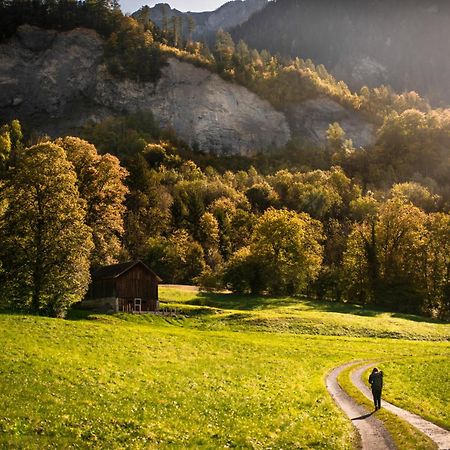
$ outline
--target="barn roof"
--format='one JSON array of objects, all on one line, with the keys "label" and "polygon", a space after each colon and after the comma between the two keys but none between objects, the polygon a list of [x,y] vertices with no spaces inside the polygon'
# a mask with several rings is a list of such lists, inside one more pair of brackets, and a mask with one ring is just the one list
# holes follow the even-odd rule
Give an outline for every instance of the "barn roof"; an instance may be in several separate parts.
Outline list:
[{"label": "barn roof", "polygon": [[152,270],[145,264],[140,260],[133,261],[122,263],[106,266],[101,267],[94,271],[92,275],[93,280],[117,278],[124,274],[137,265],[142,265],[147,271],[151,273],[157,278],[159,282],[163,280]]}]

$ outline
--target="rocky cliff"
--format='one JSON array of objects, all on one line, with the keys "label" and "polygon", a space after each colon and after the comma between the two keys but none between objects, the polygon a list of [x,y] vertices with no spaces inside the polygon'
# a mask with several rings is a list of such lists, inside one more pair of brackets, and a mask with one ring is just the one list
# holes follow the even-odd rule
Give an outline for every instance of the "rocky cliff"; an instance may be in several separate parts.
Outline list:
[{"label": "rocky cliff", "polygon": [[171,58],[158,83],[140,83],[128,80],[120,81],[110,76],[102,62],[102,41],[95,32],[80,29],[59,33],[23,25],[9,43],[0,46],[0,114],[7,118],[17,117],[41,131],[51,134],[71,132],[74,126],[79,126],[91,119],[99,120],[108,115],[135,112],[141,110],[151,110],[161,125],[173,127],[181,138],[202,150],[223,153],[249,154],[256,150],[274,146],[282,146],[290,139],[290,131],[286,118],[269,104],[241,86],[226,82],[211,72]]},{"label": "rocky cliff", "polygon": [[128,80],[120,81],[110,75],[102,61],[103,50],[101,38],[94,31],[79,29],[60,33],[23,25],[10,41],[0,45],[0,115],[4,121],[17,117],[25,124],[39,132],[57,135],[76,132],[76,128],[91,120],[98,121],[108,116],[151,110],[162,126],[173,128],[181,138],[196,148],[221,154],[252,154],[256,151],[285,145],[294,133],[319,145],[324,143],[326,129],[330,123],[338,121],[357,145],[366,145],[373,140],[372,128],[357,115],[349,112],[329,99],[321,98],[298,105],[284,112],[276,111],[270,104],[243,87],[226,81],[206,70],[171,58],[157,83],[140,83]]},{"label": "rocky cliff", "polygon": [[375,126],[367,122],[356,112],[347,110],[335,101],[326,97],[320,97],[289,107],[286,113],[291,129],[293,135],[300,136],[304,139],[318,145],[323,145],[326,141],[326,135],[330,123],[338,122],[346,133],[346,138],[351,139],[355,147],[363,147],[373,144],[375,133]]}]

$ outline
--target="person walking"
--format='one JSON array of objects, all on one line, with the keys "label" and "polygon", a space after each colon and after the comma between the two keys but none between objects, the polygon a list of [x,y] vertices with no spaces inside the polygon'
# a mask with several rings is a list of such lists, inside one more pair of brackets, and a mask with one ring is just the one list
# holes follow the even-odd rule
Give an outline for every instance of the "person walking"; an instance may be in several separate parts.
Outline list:
[{"label": "person walking", "polygon": [[378,370],[377,368],[374,368],[371,373],[368,380],[371,387],[372,392],[375,406],[375,410],[381,409],[381,396],[383,384],[383,372]]}]

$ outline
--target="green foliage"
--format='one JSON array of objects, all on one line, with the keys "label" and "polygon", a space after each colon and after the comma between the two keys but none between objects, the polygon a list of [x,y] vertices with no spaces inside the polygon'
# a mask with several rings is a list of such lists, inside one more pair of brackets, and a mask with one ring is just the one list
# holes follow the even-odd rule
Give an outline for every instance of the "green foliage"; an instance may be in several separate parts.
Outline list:
[{"label": "green foliage", "polygon": [[73,164],[77,177],[77,184],[80,195],[86,204],[86,215],[85,222],[92,229],[94,248],[91,258],[91,264],[95,266],[111,264],[116,261],[121,249],[121,243],[120,239],[124,232],[123,218],[125,211],[124,201],[128,190],[124,184],[127,173],[125,169],[121,167],[118,159],[110,154],[99,155],[95,147],[86,141],[73,137],[65,137],[54,142],[65,150],[68,160]]},{"label": "green foliage", "polygon": [[[238,292],[262,292],[266,290],[270,293],[279,294],[289,293],[294,294],[302,292],[310,282],[316,278],[322,261],[321,232],[320,223],[312,219],[306,214],[299,214],[285,210],[276,210],[271,208],[266,211],[256,223],[249,247],[241,249],[229,262],[225,278],[229,282],[232,289]],[[239,281],[239,273],[242,279]]]},{"label": "green foliage", "polygon": [[5,163],[9,158],[11,151],[11,138],[9,128],[7,125],[3,125],[1,129],[0,130],[0,168],[5,165]]},{"label": "green foliage", "polygon": [[[428,215],[402,197],[394,197],[380,206],[377,211],[366,215],[362,222],[354,225],[350,235],[344,260],[348,290],[347,294],[349,298],[355,297],[360,301],[371,301],[377,304],[386,305],[404,312],[416,312],[435,309],[446,315],[447,308],[445,299],[447,290],[448,259],[444,254],[448,240],[448,215]],[[447,232],[447,238],[442,237]],[[442,250],[438,246],[445,246]]]},{"label": "green foliage", "polygon": [[388,163],[394,177],[394,181],[407,181],[413,179],[417,172],[425,177],[431,177],[439,184],[447,187],[450,183],[449,177],[450,169],[450,111],[433,111],[426,113],[411,109],[399,114],[392,114],[388,116],[379,131],[377,145],[375,151],[374,158],[380,166],[385,167]]},{"label": "green foliage", "polygon": [[23,136],[20,122],[17,120],[12,120],[10,124],[5,124],[0,127],[0,179],[4,174],[8,168],[14,165],[15,155],[22,147],[22,142]]},{"label": "green foliage", "polygon": [[256,294],[264,290],[265,284],[266,284],[265,275],[262,271],[263,268],[258,259],[251,251],[249,247],[242,247],[233,254],[229,260],[224,270],[223,280],[225,285],[226,286],[236,293],[247,293]]},{"label": "green foliage", "polygon": [[148,248],[148,252],[145,259],[152,268],[162,277],[165,282],[171,283],[176,282],[185,283],[189,283],[195,278],[199,276],[205,269],[204,254],[203,250],[199,243],[193,240],[191,236],[184,230],[178,230],[167,238],[161,237],[150,238],[147,244]]},{"label": "green foliage", "polygon": [[109,72],[115,76],[121,78],[127,78],[139,81],[151,81],[156,82],[159,78],[161,74],[161,69],[166,63],[166,59],[161,52],[157,43],[155,43],[151,31],[147,30],[135,20],[130,17],[124,16],[106,41],[104,55]]},{"label": "green foliage", "polygon": [[89,256],[92,249],[91,230],[85,223],[85,203],[80,199],[76,183],[76,175],[62,148],[50,142],[46,142],[23,150],[17,156],[17,164],[10,176],[2,193],[2,199],[7,205],[0,224],[0,234],[2,243],[0,256],[5,274],[4,294],[11,306],[54,315],[63,315],[71,304],[80,300],[86,291],[89,280]]}]

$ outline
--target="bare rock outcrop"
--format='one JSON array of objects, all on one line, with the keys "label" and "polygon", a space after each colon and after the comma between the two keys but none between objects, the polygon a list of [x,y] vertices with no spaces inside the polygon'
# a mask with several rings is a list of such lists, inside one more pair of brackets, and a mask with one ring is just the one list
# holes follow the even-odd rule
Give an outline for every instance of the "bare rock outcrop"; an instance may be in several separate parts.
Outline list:
[{"label": "bare rock outcrop", "polygon": [[202,150],[225,154],[249,154],[266,148],[283,146],[290,138],[290,130],[285,116],[274,109],[271,105],[243,87],[226,81],[206,70],[171,58],[158,83],[140,83],[128,80],[120,81],[111,76],[102,62],[102,40],[94,31],[80,29],[59,33],[23,25],[9,42],[0,46],[0,114],[7,119],[17,117],[41,131],[51,134],[67,133],[91,119],[99,120],[108,115],[150,110],[161,125],[172,127],[182,139]]},{"label": "bare rock outcrop", "polygon": [[374,125],[367,122],[358,113],[348,110],[332,99],[325,97],[320,97],[315,99],[311,99],[296,105],[290,107],[286,114],[293,134],[300,136],[304,139],[316,145],[324,145],[326,142],[326,133],[330,123],[338,122],[346,133],[346,137],[352,140],[355,147],[362,147],[369,146],[374,143],[375,137],[375,129]]},{"label": "bare rock outcrop", "polygon": [[94,31],[83,29],[59,32],[24,25],[11,40],[0,45],[0,116],[3,121],[18,118],[31,128],[52,136],[75,133],[79,127],[91,120],[99,121],[108,116],[150,110],[162,126],[173,128],[177,134],[194,148],[219,154],[233,154],[250,155],[257,151],[284,146],[293,134],[320,146],[326,143],[326,131],[330,123],[339,122],[357,147],[372,143],[374,134],[373,126],[364,121],[357,113],[349,111],[327,97],[321,97],[293,106],[283,112],[277,111],[267,102],[240,85],[228,82],[205,69],[171,58],[157,83],[141,83],[129,80],[118,80],[109,73],[103,63],[103,41]]},{"label": "bare rock outcrop", "polygon": [[222,154],[249,154],[266,148],[283,146],[290,139],[290,131],[285,115],[273,109],[271,105],[243,87],[223,80],[217,75],[206,70],[171,58],[167,67],[163,68],[163,75],[156,85],[148,83],[141,85],[128,81],[119,82],[111,77],[103,70],[97,84],[96,99],[98,103],[115,110],[131,111],[150,109],[162,125],[173,127],[179,136],[192,145],[202,150],[209,150]]}]

